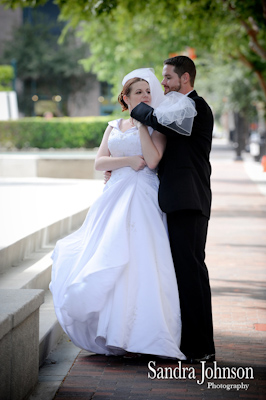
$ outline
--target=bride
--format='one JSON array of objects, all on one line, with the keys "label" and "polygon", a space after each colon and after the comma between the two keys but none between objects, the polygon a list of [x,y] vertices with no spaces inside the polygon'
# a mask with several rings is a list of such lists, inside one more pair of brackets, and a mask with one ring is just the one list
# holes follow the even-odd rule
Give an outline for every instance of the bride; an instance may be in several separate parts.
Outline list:
[{"label": "bride", "polygon": [[[91,207],[83,224],[79,230],[57,242],[53,255],[52,279],[50,285],[57,317],[62,327],[74,344],[81,348],[98,354],[115,355],[125,355],[129,353],[140,353],[174,358],[184,360],[186,358],[179,348],[181,336],[181,322],[178,290],[169,243],[165,216],[160,209],[157,201],[159,181],[155,170],[163,154],[165,146],[165,136],[131,119],[119,119],[109,122],[96,157],[95,168],[102,171],[112,171],[111,177],[105,186],[104,191]],[[155,108],[163,101],[163,92],[160,84],[151,69],[144,68],[133,71],[124,78],[122,91],[118,98],[123,110],[132,110],[139,102],[145,102]]]}]

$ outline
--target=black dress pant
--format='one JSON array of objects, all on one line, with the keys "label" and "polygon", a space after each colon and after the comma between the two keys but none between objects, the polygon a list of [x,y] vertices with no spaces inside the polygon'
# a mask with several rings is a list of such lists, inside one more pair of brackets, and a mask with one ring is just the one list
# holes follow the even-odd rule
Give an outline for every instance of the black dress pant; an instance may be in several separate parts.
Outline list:
[{"label": "black dress pant", "polygon": [[212,309],[211,304],[211,293],[208,272],[205,262],[205,248],[208,225],[208,218],[202,215],[201,212],[192,210],[183,210],[167,214],[168,228],[171,248],[175,269],[179,291],[182,323],[181,351],[188,357],[198,358],[202,357],[206,354],[215,354],[213,336]]}]

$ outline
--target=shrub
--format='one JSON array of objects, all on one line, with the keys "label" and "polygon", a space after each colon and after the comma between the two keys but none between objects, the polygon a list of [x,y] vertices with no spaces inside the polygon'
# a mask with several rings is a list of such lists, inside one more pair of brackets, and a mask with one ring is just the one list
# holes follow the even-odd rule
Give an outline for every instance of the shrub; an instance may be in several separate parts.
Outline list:
[{"label": "shrub", "polygon": [[14,71],[12,66],[8,65],[0,65],[0,91],[8,91],[12,90],[12,80],[14,77]]},{"label": "shrub", "polygon": [[100,143],[108,121],[115,118],[111,116],[107,117],[69,118],[65,117],[61,118],[53,118],[49,120],[39,117],[25,118],[15,121],[0,121],[0,145],[3,147],[27,148],[31,147],[43,149],[54,148],[91,148],[98,147]]}]

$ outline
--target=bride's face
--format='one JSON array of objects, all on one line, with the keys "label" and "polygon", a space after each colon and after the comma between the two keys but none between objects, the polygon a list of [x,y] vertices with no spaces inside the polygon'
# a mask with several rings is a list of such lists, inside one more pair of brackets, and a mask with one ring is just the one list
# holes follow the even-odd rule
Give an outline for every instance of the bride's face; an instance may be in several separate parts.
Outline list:
[{"label": "bride's face", "polygon": [[123,99],[127,104],[130,112],[134,107],[135,107],[141,102],[148,104],[152,103],[151,102],[151,96],[149,84],[145,81],[138,81],[131,85],[131,90],[129,95],[128,96],[124,95]]}]

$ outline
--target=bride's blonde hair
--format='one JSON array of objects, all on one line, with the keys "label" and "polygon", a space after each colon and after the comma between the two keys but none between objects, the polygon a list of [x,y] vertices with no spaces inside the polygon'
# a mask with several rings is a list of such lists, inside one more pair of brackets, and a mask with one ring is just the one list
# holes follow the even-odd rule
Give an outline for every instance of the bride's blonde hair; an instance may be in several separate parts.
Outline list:
[{"label": "bride's blonde hair", "polygon": [[128,110],[128,106],[124,100],[123,97],[124,95],[129,96],[132,88],[131,86],[135,83],[139,81],[144,81],[148,83],[147,81],[141,78],[136,78],[138,77],[130,79],[125,83],[125,84],[121,92],[118,97],[118,102],[120,103],[122,110],[123,111],[124,111]]}]

